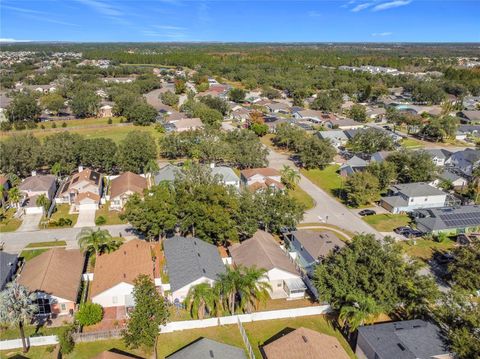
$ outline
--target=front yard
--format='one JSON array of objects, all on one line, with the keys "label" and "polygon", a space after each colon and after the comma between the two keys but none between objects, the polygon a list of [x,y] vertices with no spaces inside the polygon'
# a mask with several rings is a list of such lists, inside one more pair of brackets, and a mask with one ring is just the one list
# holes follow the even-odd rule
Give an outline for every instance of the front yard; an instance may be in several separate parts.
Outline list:
[{"label": "front yard", "polygon": [[318,169],[312,169],[308,170],[304,169],[301,169],[301,173],[316,185],[321,188],[334,197],[338,198],[339,192],[343,186],[343,181],[341,176],[337,172],[340,166],[336,165],[330,165],[322,170]]},{"label": "front yard", "polygon": [[125,220],[121,220],[119,216],[121,212],[115,211],[110,211],[109,208],[109,202],[107,202],[99,208],[96,212],[95,217],[95,222],[100,216],[104,218],[105,218],[106,222],[101,225],[110,225],[123,224],[128,222]]},{"label": "front yard", "polygon": [[455,248],[456,242],[450,239],[447,239],[442,242],[439,242],[431,240],[422,239],[418,239],[414,240],[403,241],[401,244],[403,249],[406,254],[410,256],[418,259],[425,262],[431,259],[434,252],[436,251],[445,252]]},{"label": "front yard", "polygon": [[73,227],[75,224],[78,218],[78,214],[70,214],[69,212],[70,208],[70,204],[60,204],[56,205],[56,210],[52,213],[48,226],[50,228],[56,228],[63,227],[55,224],[60,224],[61,220],[61,218],[65,219],[69,219],[72,223],[69,225],[64,225],[64,227]]},{"label": "front yard", "polygon": [[4,212],[1,220],[0,221],[0,233],[7,232],[11,232],[17,230],[20,226],[22,222],[17,218],[13,217],[16,211],[14,208],[11,208]]},{"label": "front yard", "polygon": [[400,144],[407,149],[415,149],[422,148],[424,147],[424,143],[421,141],[416,139],[410,138],[403,138],[405,139],[401,140]]},{"label": "front yard", "polygon": [[410,221],[411,221],[407,214],[377,214],[374,215],[362,217],[363,220],[370,225],[380,232],[392,232],[396,228],[401,226],[405,226],[409,225]]},{"label": "front yard", "polygon": [[311,208],[315,207],[315,202],[311,196],[309,195],[297,185],[294,190],[289,190],[289,195],[294,198],[300,203],[304,205],[305,209],[306,210],[313,209]]}]

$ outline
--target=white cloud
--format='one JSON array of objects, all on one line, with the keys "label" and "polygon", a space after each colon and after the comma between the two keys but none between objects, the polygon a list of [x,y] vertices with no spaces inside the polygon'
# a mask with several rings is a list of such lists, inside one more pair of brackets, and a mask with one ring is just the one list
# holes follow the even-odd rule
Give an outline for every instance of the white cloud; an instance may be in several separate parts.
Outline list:
[{"label": "white cloud", "polygon": [[398,7],[404,6],[409,4],[413,1],[411,0],[396,0],[394,1],[388,2],[376,5],[372,10],[375,11],[381,11]]},{"label": "white cloud", "polygon": [[367,2],[369,3],[365,3],[359,4],[350,10],[353,12],[358,12],[368,8],[375,4],[371,2]]},{"label": "white cloud", "polygon": [[29,42],[32,40],[22,40],[10,38],[0,38],[0,42],[4,43],[8,43],[25,42]]},{"label": "white cloud", "polygon": [[314,10],[310,10],[312,11],[308,11],[307,15],[310,17],[321,17],[322,15],[322,13]]},{"label": "white cloud", "polygon": [[383,32],[379,33],[372,33],[371,36],[374,37],[385,37],[390,36],[394,33],[390,32]]},{"label": "white cloud", "polygon": [[163,25],[154,25],[153,27],[164,30],[186,30],[186,28],[177,26]]},{"label": "white cloud", "polygon": [[103,15],[115,17],[122,16],[123,14],[122,12],[110,4],[103,2],[95,0],[76,0],[83,4],[91,8],[95,11]]}]

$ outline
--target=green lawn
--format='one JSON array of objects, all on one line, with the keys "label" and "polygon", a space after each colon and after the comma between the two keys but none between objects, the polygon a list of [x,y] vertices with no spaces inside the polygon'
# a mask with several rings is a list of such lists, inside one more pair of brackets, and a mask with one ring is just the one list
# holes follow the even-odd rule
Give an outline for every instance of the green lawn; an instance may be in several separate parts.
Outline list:
[{"label": "green lawn", "polygon": [[308,210],[314,207],[315,205],[313,198],[304,191],[297,185],[294,190],[289,190],[289,195],[294,198],[305,206],[305,209]]},{"label": "green lawn", "polygon": [[432,240],[420,239],[415,240],[410,240],[402,242],[401,244],[405,253],[412,257],[418,258],[423,261],[428,261],[432,256],[435,251],[445,252],[454,248],[456,243],[454,240],[448,239],[443,242],[437,242]]},{"label": "green lawn", "polygon": [[20,253],[19,257],[21,257],[26,261],[28,261],[37,256],[48,250],[49,249],[35,249],[31,250],[25,250]]},{"label": "green lawn", "polygon": [[302,169],[300,172],[316,185],[324,190],[333,196],[337,197],[339,191],[343,186],[343,181],[341,176],[337,172],[340,166],[336,165],[331,165],[322,170],[318,169],[312,169],[308,170]]},{"label": "green lawn", "polygon": [[18,219],[13,217],[16,211],[14,208],[9,208],[4,214],[5,218],[0,221],[0,233],[5,232],[9,232],[14,231],[18,229],[22,222]]},{"label": "green lawn", "polygon": [[[24,328],[26,336],[36,336],[55,335],[61,331],[61,327],[41,327],[37,329],[35,325],[29,325]],[[0,330],[0,339],[3,340],[20,338],[20,336],[18,328],[11,327],[13,328],[4,329]]]},{"label": "green lawn", "polygon": [[57,241],[42,242],[32,243],[28,244],[25,248],[34,248],[49,247],[62,246],[66,246],[66,241],[60,240],[61,241],[55,240]]},{"label": "green lawn", "polygon": [[411,138],[405,138],[400,142],[402,146],[408,149],[423,148],[424,146],[423,142],[419,140]]},{"label": "green lawn", "polygon": [[374,227],[377,231],[382,232],[391,232],[395,228],[402,226],[407,226],[410,222],[410,218],[405,214],[377,214],[374,215],[362,217],[364,221]]},{"label": "green lawn", "polygon": [[105,226],[106,225],[110,225],[123,224],[128,222],[125,220],[122,221],[119,217],[120,212],[116,211],[110,211],[109,208],[109,202],[107,202],[99,208],[96,212],[95,218],[97,219],[99,216],[103,216],[106,220]]},{"label": "green lawn", "polygon": [[[70,206],[71,205],[65,204],[58,204],[56,207],[56,211],[54,211],[50,219],[50,222],[56,222],[61,218],[69,218],[72,222],[71,226],[70,227],[74,226],[78,218],[78,214],[69,214]],[[50,228],[58,228],[52,224],[48,224]]]},{"label": "green lawn", "polygon": [[351,358],[355,358],[355,356],[348,344],[339,331],[335,330],[325,317],[320,315],[314,316],[264,321],[252,322],[243,324],[255,353],[256,358],[262,358],[260,350],[261,346],[268,340],[286,329],[295,329],[301,327],[305,327],[329,335],[335,336],[339,341],[342,346],[347,352]]}]

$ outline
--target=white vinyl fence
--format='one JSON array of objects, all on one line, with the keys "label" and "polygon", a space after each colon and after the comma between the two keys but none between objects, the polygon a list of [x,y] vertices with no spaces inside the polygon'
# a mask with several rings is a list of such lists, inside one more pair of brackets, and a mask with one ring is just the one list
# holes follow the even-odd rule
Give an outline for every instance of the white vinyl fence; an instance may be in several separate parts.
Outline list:
[{"label": "white vinyl fence", "polygon": [[[27,346],[34,347],[32,346],[37,346],[54,345],[58,344],[58,340],[56,334],[51,336],[42,336],[26,338]],[[22,347],[22,339],[13,339],[9,340],[0,341],[0,350],[7,350],[14,349]]]},{"label": "white vinyl fence", "polygon": [[330,305],[323,305],[321,306],[315,306],[271,311],[257,312],[249,314],[245,314],[198,320],[193,320],[173,322],[168,323],[164,326],[160,326],[160,333],[168,333],[183,330],[203,328],[225,325],[237,324],[239,320],[241,323],[249,322],[298,317],[324,314],[330,311]]}]

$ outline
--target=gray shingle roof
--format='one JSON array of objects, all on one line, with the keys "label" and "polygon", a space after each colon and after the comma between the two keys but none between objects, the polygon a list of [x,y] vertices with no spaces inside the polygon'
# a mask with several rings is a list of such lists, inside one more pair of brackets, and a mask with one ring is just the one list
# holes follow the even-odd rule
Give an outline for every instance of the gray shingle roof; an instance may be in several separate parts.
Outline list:
[{"label": "gray shingle roof", "polygon": [[2,289],[6,283],[6,282],[9,278],[10,274],[12,270],[12,266],[16,266],[17,260],[17,256],[16,254],[12,254],[1,251],[0,254],[0,289]]},{"label": "gray shingle roof", "polygon": [[426,183],[420,182],[414,183],[398,184],[390,187],[392,191],[396,192],[400,192],[408,197],[418,197],[431,196],[446,195],[446,193]]},{"label": "gray shingle roof", "polygon": [[359,328],[359,342],[361,342],[361,337],[368,342],[380,359],[429,359],[437,355],[448,354],[439,329],[435,324],[421,320],[411,320],[405,321],[365,326]]},{"label": "gray shingle roof", "polygon": [[232,181],[238,182],[240,181],[239,177],[238,177],[232,169],[233,168],[221,166],[220,167],[216,167],[212,168],[212,173],[215,177],[215,175],[219,175],[223,180],[223,182],[234,182]]},{"label": "gray shingle roof", "polygon": [[428,153],[429,153],[432,158],[447,159],[451,156],[452,152],[449,151],[444,149],[425,149],[421,151],[424,151]]},{"label": "gray shingle roof", "polygon": [[175,291],[203,277],[216,280],[218,275],[226,272],[226,270],[216,247],[197,238],[190,238],[175,236],[164,241],[163,245],[167,264],[167,269],[170,280],[171,290]]},{"label": "gray shingle roof", "polygon": [[180,168],[174,165],[169,164],[164,167],[160,169],[154,177],[155,184],[159,184],[164,181],[172,182],[175,180],[176,176],[181,175],[182,172]]},{"label": "gray shingle roof", "polygon": [[473,227],[480,226],[480,206],[474,205],[469,206],[438,208],[420,210],[416,211],[423,216],[415,219],[418,228],[425,232],[429,232],[437,230],[470,228]]},{"label": "gray shingle roof", "polygon": [[206,338],[201,339],[196,341],[174,353],[167,357],[167,359],[246,359],[245,352],[243,349],[222,343]]}]

